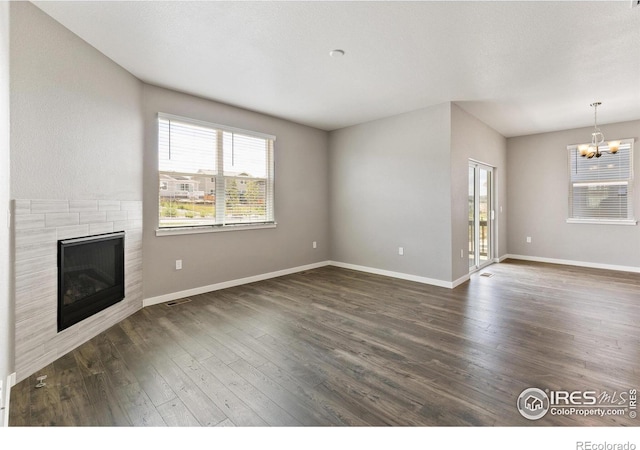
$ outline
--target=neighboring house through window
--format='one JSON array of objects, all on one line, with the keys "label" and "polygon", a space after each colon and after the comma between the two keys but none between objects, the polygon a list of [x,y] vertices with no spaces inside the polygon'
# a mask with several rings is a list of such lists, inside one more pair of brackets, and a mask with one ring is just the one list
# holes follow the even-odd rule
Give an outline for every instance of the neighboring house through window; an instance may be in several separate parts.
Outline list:
[{"label": "neighboring house through window", "polygon": [[167,114],[158,113],[159,197],[159,228],[208,227],[219,227],[245,225],[274,224],[274,145],[275,137],[256,132],[242,130]]}]

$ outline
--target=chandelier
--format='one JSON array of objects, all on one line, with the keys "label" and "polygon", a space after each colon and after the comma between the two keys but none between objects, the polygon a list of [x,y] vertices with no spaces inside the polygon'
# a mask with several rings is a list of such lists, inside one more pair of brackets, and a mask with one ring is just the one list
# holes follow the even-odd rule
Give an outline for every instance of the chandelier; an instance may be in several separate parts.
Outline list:
[{"label": "chandelier", "polygon": [[603,103],[599,102],[595,102],[589,105],[594,108],[594,130],[592,133],[592,137],[591,144],[583,144],[578,147],[581,156],[590,159],[594,157],[599,158],[605,153],[614,154],[618,152],[620,144],[620,141],[612,141],[605,143],[605,139],[603,134],[597,125],[597,108]]}]

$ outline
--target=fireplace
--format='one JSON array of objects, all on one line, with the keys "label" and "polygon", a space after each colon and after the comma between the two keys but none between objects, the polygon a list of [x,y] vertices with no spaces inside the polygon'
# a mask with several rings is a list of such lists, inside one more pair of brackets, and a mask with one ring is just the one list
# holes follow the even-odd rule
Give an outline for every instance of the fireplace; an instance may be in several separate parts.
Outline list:
[{"label": "fireplace", "polygon": [[124,296],[124,232],[106,234],[70,239],[58,240],[58,332],[63,330],[123,300]]}]

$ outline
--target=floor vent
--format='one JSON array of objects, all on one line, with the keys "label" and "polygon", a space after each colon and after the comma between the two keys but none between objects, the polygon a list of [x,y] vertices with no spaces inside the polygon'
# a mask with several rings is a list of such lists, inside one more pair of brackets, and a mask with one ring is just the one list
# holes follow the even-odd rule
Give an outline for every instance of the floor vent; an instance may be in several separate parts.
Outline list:
[{"label": "floor vent", "polygon": [[480,274],[481,277],[492,277],[493,275],[494,274],[487,272],[485,272]]},{"label": "floor vent", "polygon": [[179,305],[186,303],[191,302],[191,299],[189,298],[184,298],[174,301],[172,301],[165,304],[169,307],[171,307]]}]

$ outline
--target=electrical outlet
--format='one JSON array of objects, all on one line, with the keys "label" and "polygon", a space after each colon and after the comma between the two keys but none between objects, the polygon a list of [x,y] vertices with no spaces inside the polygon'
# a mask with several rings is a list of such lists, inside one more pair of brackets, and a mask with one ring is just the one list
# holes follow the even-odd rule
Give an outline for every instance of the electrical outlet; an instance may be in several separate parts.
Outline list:
[{"label": "electrical outlet", "polygon": [[405,255],[404,254],[404,249],[403,247],[399,247],[398,250],[398,254],[401,256]]},{"label": "electrical outlet", "polygon": [[460,256],[463,260],[464,257],[464,249],[461,249]]},{"label": "electrical outlet", "polygon": [[175,266],[176,270],[181,270],[182,268],[182,260],[176,260],[175,262]]},{"label": "electrical outlet", "polygon": [[533,242],[532,241],[532,238],[529,236],[526,237],[526,242],[529,243]]},{"label": "electrical outlet", "polygon": [[314,241],[312,243],[312,248],[315,249],[317,248],[317,243],[318,242]]}]

